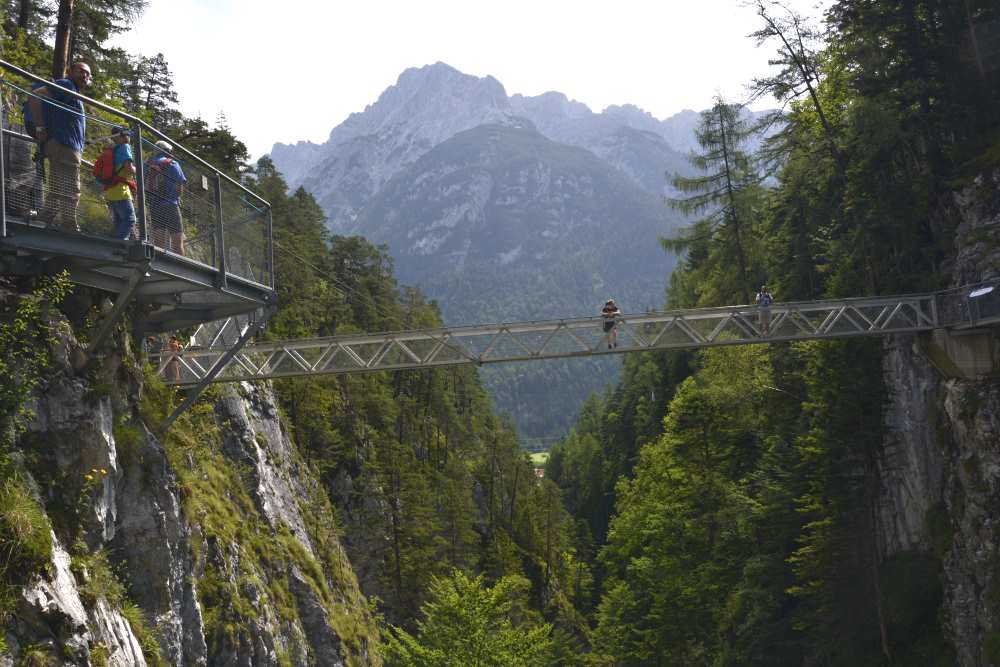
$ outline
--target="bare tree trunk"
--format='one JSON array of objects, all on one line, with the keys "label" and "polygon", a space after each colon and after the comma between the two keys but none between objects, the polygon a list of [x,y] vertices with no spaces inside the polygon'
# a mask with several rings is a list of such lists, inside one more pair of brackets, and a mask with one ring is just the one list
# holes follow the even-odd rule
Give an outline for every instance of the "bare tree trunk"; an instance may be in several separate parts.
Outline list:
[{"label": "bare tree trunk", "polygon": [[973,21],[971,9],[969,4],[969,0],[964,0],[964,6],[974,57],[981,80],[989,86],[989,83],[982,60],[976,33],[975,25]]},{"label": "bare tree trunk", "polygon": [[17,27],[23,30],[27,30],[31,11],[31,0],[20,0],[19,10],[17,23]]},{"label": "bare tree trunk", "polygon": [[53,58],[52,76],[55,80],[65,77],[69,66],[69,48],[72,29],[72,20],[75,0],[59,0],[55,41],[55,48]]}]

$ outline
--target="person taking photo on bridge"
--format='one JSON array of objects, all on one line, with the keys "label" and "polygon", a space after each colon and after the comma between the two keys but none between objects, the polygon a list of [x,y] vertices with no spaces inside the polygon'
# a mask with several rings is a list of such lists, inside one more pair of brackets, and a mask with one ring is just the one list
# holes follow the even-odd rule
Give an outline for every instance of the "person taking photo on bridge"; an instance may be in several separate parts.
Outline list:
[{"label": "person taking photo on bridge", "polygon": [[621,316],[621,312],[613,299],[609,299],[604,306],[601,312],[603,320],[603,330],[607,337],[607,345],[608,349],[617,348],[617,333],[616,329],[618,320]]},{"label": "person taking photo on bridge", "polygon": [[68,231],[79,231],[76,215],[80,194],[80,167],[85,140],[86,121],[83,104],[79,99],[60,90],[56,86],[78,93],[91,83],[92,77],[90,66],[85,61],[75,61],[70,69],[68,78],[55,80],[54,85],[45,85],[34,90],[29,105],[35,126],[34,136],[42,146],[49,163],[49,176],[46,202],[39,218],[54,226],[59,226]]}]

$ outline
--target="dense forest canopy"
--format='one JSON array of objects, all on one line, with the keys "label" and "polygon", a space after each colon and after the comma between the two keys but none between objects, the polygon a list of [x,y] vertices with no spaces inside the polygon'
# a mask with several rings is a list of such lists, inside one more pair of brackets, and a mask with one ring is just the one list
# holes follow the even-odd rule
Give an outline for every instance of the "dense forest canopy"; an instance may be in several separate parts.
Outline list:
[{"label": "dense forest canopy", "polygon": [[[883,426],[882,350],[878,341],[791,344],[631,356],[619,386],[588,401],[570,435],[554,448],[540,481],[507,422],[493,413],[474,368],[281,381],[274,384],[290,436],[336,506],[352,563],[385,622],[387,665],[470,664],[470,656],[486,650],[482,664],[639,665],[953,665],[954,651],[939,620],[942,551],[878,554],[872,505]],[[759,0],[757,29],[748,37],[775,51],[771,70],[750,83],[753,95],[772,95],[783,107],[764,121],[780,128],[757,153],[745,152],[744,139],[759,128],[742,125],[737,104],[720,98],[703,115],[693,162],[703,176],[671,179],[681,196],[670,204],[698,218],[685,232],[663,243],[686,254],[665,289],[667,306],[688,307],[744,302],[766,280],[779,300],[888,293],[938,287],[948,282],[955,227],[951,193],[1000,165],[1000,12],[993,0],[837,0],[818,26],[776,4]],[[280,306],[264,336],[289,338],[440,325],[440,313],[418,290],[397,285],[387,253],[361,238],[329,236],[318,203],[302,189],[292,191],[267,157],[250,166],[246,148],[222,120],[214,124],[180,114],[167,60],[131,55],[107,46],[109,36],[128,28],[144,4],[117,0],[10,0],[2,4],[3,58],[35,72],[52,72],[79,57],[91,62],[96,74],[93,94],[153,122],[177,141],[247,183],[272,203]],[[8,525],[0,534],[11,555],[0,575],[7,586],[44,561],[45,530],[13,537]],[[33,507],[20,483],[10,437],[3,440],[4,497]],[[5,328],[0,348],[23,350],[12,362],[40,383],[43,361]],[[13,433],[31,384],[0,396],[4,433]],[[66,288],[58,282],[39,286],[38,299],[54,302]],[[36,301],[28,301],[23,317],[38,320]],[[989,650],[1000,660],[1000,634]]]},{"label": "dense forest canopy", "polygon": [[[878,554],[873,494],[878,487],[886,394],[879,341],[812,343],[630,357],[623,381],[613,392],[588,404],[571,435],[553,449],[547,475],[561,486],[568,510],[586,524],[597,551],[593,648],[615,665],[955,664],[956,657],[940,623],[942,550]],[[774,3],[756,2],[760,27],[752,37],[776,50],[771,70],[751,83],[752,95],[771,94],[784,108],[762,122],[781,126],[756,155],[746,155],[741,139],[754,129],[740,124],[733,104],[721,99],[703,115],[694,162],[704,176],[674,179],[682,198],[670,203],[700,217],[682,234],[663,243],[687,251],[666,292],[669,307],[711,306],[744,300],[766,281],[779,300],[855,296],[942,287],[949,281],[956,222],[953,193],[1000,164],[1000,45],[995,38],[1000,16],[995,2],[841,1],[832,4],[822,28]],[[987,659],[1000,660],[1000,642],[985,648]],[[926,519],[939,536],[943,520],[937,514]]]}]

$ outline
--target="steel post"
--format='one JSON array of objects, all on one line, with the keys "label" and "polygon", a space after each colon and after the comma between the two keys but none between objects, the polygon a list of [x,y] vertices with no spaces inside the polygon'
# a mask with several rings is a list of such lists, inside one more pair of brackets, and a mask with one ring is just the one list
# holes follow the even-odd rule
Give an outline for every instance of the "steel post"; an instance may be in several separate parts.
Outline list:
[{"label": "steel post", "polygon": [[215,244],[218,255],[216,258],[218,274],[217,281],[217,286],[224,288],[227,286],[227,277],[226,254],[223,222],[224,224],[222,192],[222,178],[220,172],[215,172],[214,176],[215,192],[216,221],[215,236]]},{"label": "steel post", "polygon": [[272,211],[269,205],[267,208],[266,229],[266,249],[267,255],[266,259],[269,273],[269,281],[267,286],[273,289],[275,284],[275,272],[273,250],[273,230]]},{"label": "steel post", "polygon": [[4,238],[7,236],[6,217],[6,193],[8,178],[8,168],[4,144],[8,136],[1,131],[8,125],[6,110],[6,104],[0,98],[0,238]]},{"label": "steel post", "polygon": [[92,359],[100,347],[111,333],[114,327],[130,302],[136,290],[143,281],[147,274],[148,264],[144,264],[135,268],[124,289],[116,295],[113,309],[105,318],[92,338],[86,352]]},{"label": "steel post", "polygon": [[135,160],[137,193],[136,200],[136,213],[138,221],[140,242],[149,242],[149,237],[147,227],[146,204],[144,181],[144,171],[145,165],[143,156],[141,126],[138,122],[133,122],[131,125],[133,133],[133,138],[135,149]]}]

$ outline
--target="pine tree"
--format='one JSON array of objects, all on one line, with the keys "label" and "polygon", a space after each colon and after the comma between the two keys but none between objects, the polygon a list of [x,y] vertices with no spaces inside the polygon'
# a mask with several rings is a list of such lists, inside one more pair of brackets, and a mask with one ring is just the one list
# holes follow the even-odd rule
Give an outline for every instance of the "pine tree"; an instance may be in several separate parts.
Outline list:
[{"label": "pine tree", "polygon": [[[713,262],[713,272],[730,264],[736,269],[713,287],[705,286],[700,295],[703,300],[724,302],[736,295],[746,303],[750,302],[756,275],[753,224],[753,208],[759,197],[758,180],[748,155],[742,148],[751,131],[741,116],[742,106],[727,103],[719,95],[712,108],[702,113],[701,122],[696,135],[703,152],[690,155],[690,163],[706,175],[693,177],[675,176],[672,185],[683,193],[691,193],[688,197],[667,200],[670,205],[687,214],[704,214],[682,236],[662,240],[667,249],[678,251],[707,244],[708,253],[720,253],[719,262]],[[687,266],[696,268],[689,256]]]},{"label": "pine tree", "polygon": [[551,628],[548,624],[515,623],[517,608],[523,606],[529,583],[522,578],[505,577],[491,588],[484,587],[484,577],[471,578],[456,570],[450,578],[435,578],[430,585],[431,599],[420,608],[423,618],[417,622],[418,630],[415,636],[400,628],[393,628],[388,638],[388,664],[403,667],[531,667],[547,665],[551,642],[550,638]]}]

